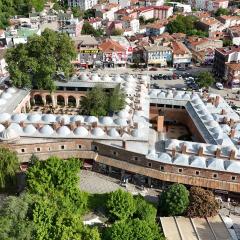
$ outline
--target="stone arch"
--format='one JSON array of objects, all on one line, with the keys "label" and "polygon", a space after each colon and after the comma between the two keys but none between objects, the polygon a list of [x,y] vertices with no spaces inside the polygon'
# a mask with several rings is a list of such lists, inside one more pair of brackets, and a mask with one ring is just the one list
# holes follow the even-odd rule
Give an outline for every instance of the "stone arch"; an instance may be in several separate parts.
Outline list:
[{"label": "stone arch", "polygon": [[33,96],[34,101],[35,105],[44,105],[44,103],[41,95],[39,94],[37,94]]},{"label": "stone arch", "polygon": [[57,98],[57,105],[59,105],[64,106],[65,104],[65,100],[63,96],[62,95],[58,95]]},{"label": "stone arch", "polygon": [[52,99],[51,95],[46,95],[46,104],[50,105],[50,104],[54,103],[52,101]]},{"label": "stone arch", "polygon": [[70,95],[69,97],[68,95],[68,105],[71,106],[76,106],[77,102],[76,103],[76,98]]}]

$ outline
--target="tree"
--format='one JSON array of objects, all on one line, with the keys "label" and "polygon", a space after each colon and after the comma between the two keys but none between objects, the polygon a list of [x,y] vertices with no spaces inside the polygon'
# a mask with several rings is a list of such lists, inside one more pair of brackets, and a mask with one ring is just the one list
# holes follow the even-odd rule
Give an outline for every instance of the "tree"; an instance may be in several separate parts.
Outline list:
[{"label": "tree", "polygon": [[15,179],[17,170],[19,170],[19,166],[20,166],[18,158],[15,152],[13,152],[6,148],[0,148],[0,188],[2,188],[6,187],[6,184],[15,182]]},{"label": "tree", "polygon": [[144,16],[140,16],[139,19],[139,21],[140,25],[144,25],[145,23],[145,17]]},{"label": "tree", "polygon": [[157,211],[157,209],[151,204],[146,201],[141,195],[137,195],[135,198],[136,211],[134,213],[133,217],[136,218],[141,219],[139,220],[144,220],[148,222],[155,222]]},{"label": "tree", "polygon": [[77,18],[82,18],[84,15],[84,11],[83,11],[78,7],[72,7],[71,9],[74,17]]},{"label": "tree", "polygon": [[215,13],[216,18],[217,17],[223,15],[229,15],[229,10],[221,7],[220,8],[219,7]]},{"label": "tree", "polygon": [[122,35],[124,31],[121,29],[119,28],[114,29],[111,34],[111,35],[116,36]]},{"label": "tree", "polygon": [[159,203],[159,208],[162,215],[173,216],[179,215],[183,214],[186,210],[188,206],[189,202],[189,193],[185,186],[181,184],[174,184],[170,186],[170,188],[162,192],[160,196]]},{"label": "tree", "polygon": [[213,76],[210,72],[204,71],[206,72],[202,72],[198,74],[196,80],[195,80],[197,84],[198,84],[200,88],[204,88],[202,87],[208,88],[208,87],[213,85],[215,81],[214,77]]},{"label": "tree", "polygon": [[131,194],[120,189],[110,193],[109,197],[107,201],[107,209],[111,220],[125,220],[132,216],[133,216],[134,213],[136,208],[134,200],[132,195]]},{"label": "tree", "polygon": [[43,89],[50,90],[51,92],[55,89],[55,85],[53,79],[57,72],[63,72],[66,78],[70,76],[73,71],[73,67],[70,61],[75,58],[76,54],[75,48],[73,42],[66,34],[62,33],[58,33],[53,31],[49,29],[45,29],[41,36],[35,35],[29,38],[28,42],[25,44],[19,44],[17,47],[8,49],[6,56],[6,60],[8,64],[8,70],[15,87],[27,87],[31,88],[33,86],[39,89]]},{"label": "tree", "polygon": [[107,113],[107,108],[108,100],[106,94],[103,89],[102,86],[95,86],[92,90],[88,91],[86,95],[86,96],[83,97],[80,104],[81,106],[82,113],[87,115],[98,116],[105,116]]},{"label": "tree", "polygon": [[95,9],[89,9],[85,11],[83,17],[84,19],[95,18]]},{"label": "tree", "polygon": [[224,47],[231,46],[233,44],[231,39],[224,39],[223,41],[223,45]]},{"label": "tree", "polygon": [[191,187],[190,192],[190,202],[189,206],[187,210],[187,215],[190,217],[211,217],[217,215],[220,206],[216,199],[215,200],[214,194],[210,191],[202,189],[204,188],[196,187]]},{"label": "tree", "polygon": [[109,110],[107,111],[111,112],[115,112],[120,110],[124,108],[125,104],[125,96],[123,92],[120,87],[120,85],[118,85],[118,86],[114,88],[110,94],[109,98],[108,102],[109,100]]},{"label": "tree", "polygon": [[85,20],[83,25],[81,34],[86,35],[94,35],[95,34],[95,30],[93,26],[87,21],[86,22]]}]

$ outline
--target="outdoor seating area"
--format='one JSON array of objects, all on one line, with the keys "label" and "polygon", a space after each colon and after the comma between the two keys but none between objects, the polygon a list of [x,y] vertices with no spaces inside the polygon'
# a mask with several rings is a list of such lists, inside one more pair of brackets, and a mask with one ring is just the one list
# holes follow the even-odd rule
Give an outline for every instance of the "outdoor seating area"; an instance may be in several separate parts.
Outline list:
[{"label": "outdoor seating area", "polygon": [[76,107],[66,106],[58,106],[54,107],[51,105],[47,105],[43,106],[39,105],[34,105],[29,111],[29,113],[35,113],[50,114],[60,114],[75,115],[79,114],[80,109]]}]

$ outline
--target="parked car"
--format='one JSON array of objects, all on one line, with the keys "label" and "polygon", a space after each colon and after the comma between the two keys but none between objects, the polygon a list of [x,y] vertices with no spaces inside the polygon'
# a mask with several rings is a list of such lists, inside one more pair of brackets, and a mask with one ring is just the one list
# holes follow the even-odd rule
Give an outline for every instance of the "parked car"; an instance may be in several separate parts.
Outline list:
[{"label": "parked car", "polygon": [[215,84],[218,89],[221,90],[223,89],[223,87],[222,83],[218,82]]}]

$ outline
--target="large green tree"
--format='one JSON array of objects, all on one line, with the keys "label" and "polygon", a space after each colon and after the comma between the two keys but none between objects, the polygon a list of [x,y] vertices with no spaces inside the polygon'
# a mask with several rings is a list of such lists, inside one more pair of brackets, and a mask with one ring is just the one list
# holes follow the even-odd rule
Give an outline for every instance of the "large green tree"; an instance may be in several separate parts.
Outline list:
[{"label": "large green tree", "polygon": [[6,148],[0,148],[0,188],[2,188],[6,187],[6,184],[9,183],[14,183],[15,181],[16,173],[19,169],[20,163],[19,165],[19,161],[15,152],[13,152]]},{"label": "large green tree", "polygon": [[134,199],[132,195],[131,194],[120,189],[116,191],[115,191],[110,194],[108,199],[107,202],[107,209],[111,220],[125,220],[129,218],[130,217],[132,217],[136,209],[136,207]]},{"label": "large green tree", "polygon": [[187,215],[190,217],[211,217],[217,215],[219,210],[220,206],[213,193],[212,192],[199,187],[191,187],[190,192],[190,202],[189,206],[187,210]]},{"label": "large green tree", "polygon": [[213,85],[215,81],[214,77],[213,77],[212,73],[211,73],[207,71],[203,71],[205,72],[201,72],[197,75],[196,82],[199,86],[201,88],[205,87],[206,88],[207,88]]},{"label": "large green tree", "polygon": [[25,44],[20,44],[16,47],[8,49],[6,56],[6,60],[8,64],[8,68],[13,84],[17,87],[30,87],[34,86],[40,89],[44,89],[52,91],[56,88],[53,79],[57,72],[63,72],[66,78],[72,74],[73,67],[70,61],[76,57],[75,47],[72,41],[66,34],[62,33],[58,33],[53,31],[49,29],[45,29],[41,36],[35,35],[29,38],[28,42]]},{"label": "large green tree", "polygon": [[181,184],[173,184],[167,190],[163,191],[161,195],[160,194],[159,204],[159,208],[161,215],[172,216],[180,215],[184,213],[185,213],[186,210],[189,204],[189,193],[185,186]]},{"label": "large green tree", "polygon": [[109,104],[109,108],[108,111],[113,112],[119,111],[120,110],[124,108],[125,104],[125,95],[123,91],[121,89],[119,84],[118,86],[113,89],[110,93],[109,100],[108,99]]},{"label": "large green tree", "polygon": [[230,11],[229,13],[229,9],[221,8],[222,7],[218,8],[216,12],[215,11],[215,16],[228,15],[229,15]]}]

